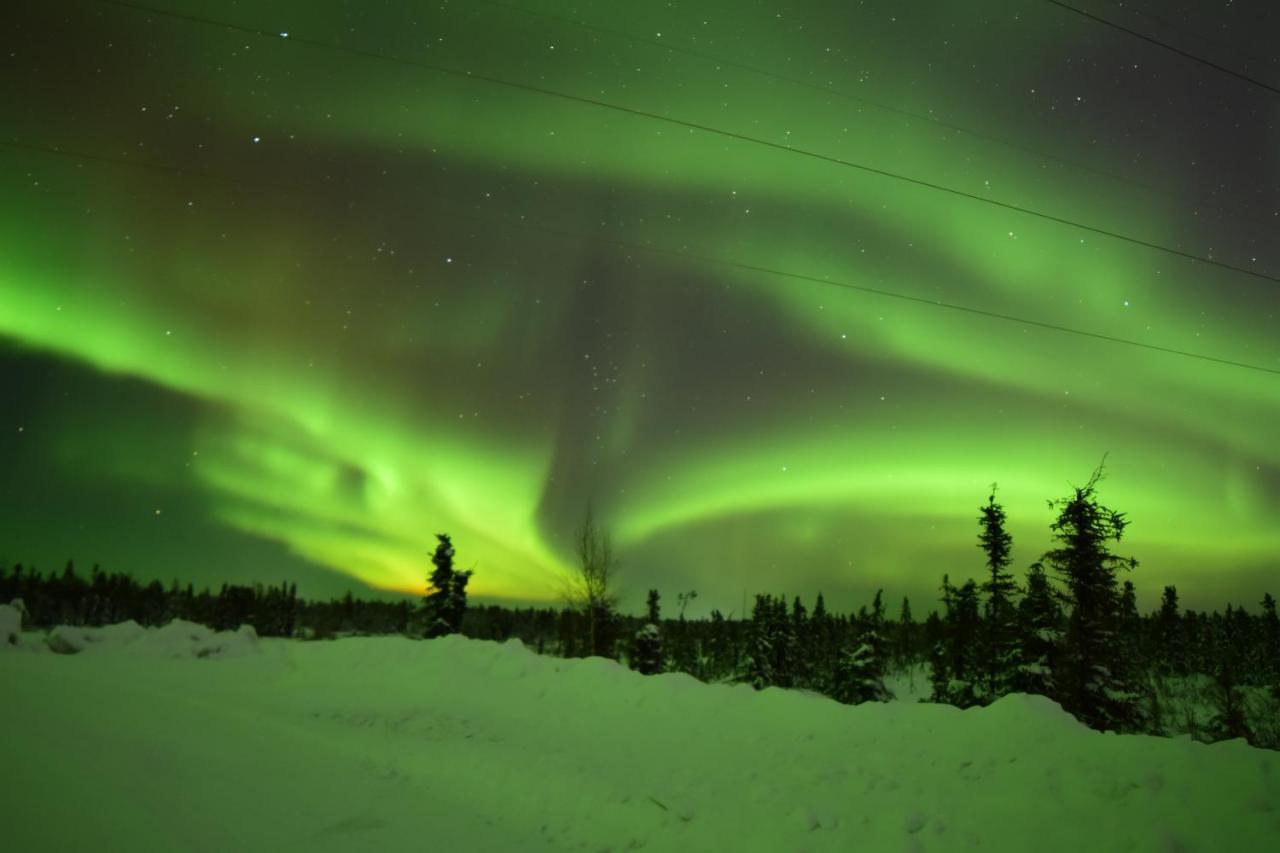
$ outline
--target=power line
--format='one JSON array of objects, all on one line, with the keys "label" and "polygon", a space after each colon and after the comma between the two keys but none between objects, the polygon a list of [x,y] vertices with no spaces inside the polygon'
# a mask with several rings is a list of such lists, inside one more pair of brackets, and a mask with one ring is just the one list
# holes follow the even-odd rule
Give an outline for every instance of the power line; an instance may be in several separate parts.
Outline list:
[{"label": "power line", "polygon": [[1192,30],[1166,17],[1159,15],[1148,10],[1126,5],[1122,0],[1108,0],[1109,4],[1117,7],[1135,15],[1149,20],[1187,36],[1205,43],[1212,44],[1259,63],[1275,66],[1277,62],[1275,58],[1262,57],[1252,51],[1248,51],[1236,45],[1203,33]]},{"label": "power line", "polygon": [[[618,248],[827,286],[1001,321],[1233,367],[1280,376],[1280,369],[1173,348],[985,309],[822,277],[685,251],[584,234],[525,221],[515,222],[504,219],[479,215],[470,211],[456,210],[449,214],[450,219],[462,218],[519,230],[535,230],[573,241],[586,240]],[[165,173],[247,185],[251,183],[209,170],[193,170],[105,155],[86,153],[55,146],[0,140],[0,146],[72,159],[116,165],[152,173]],[[311,186],[275,183],[268,186],[295,191],[312,192]],[[251,186],[262,187],[262,183],[254,179]]]},{"label": "power line", "polygon": [[92,0],[101,4],[127,8],[149,14],[252,34],[275,40],[286,41],[431,71],[465,80],[480,81],[507,88],[583,104],[703,132],[817,160],[945,193],[1072,227],[1157,251],[1280,284],[1280,277],[1275,276],[1040,211],[837,157],[702,124],[543,87],[416,60],[289,35],[184,13],[173,12],[126,0]]},{"label": "power line", "polygon": [[1272,85],[1156,39],[1141,32],[1124,26],[1094,14],[1070,5],[1060,0],[1046,0],[1046,2],[1083,17],[1125,33],[1168,51],[1206,66],[1241,80],[1261,89],[1280,95],[1280,89]]},{"label": "power line", "polygon": [[667,41],[650,38],[544,11],[531,9],[501,0],[474,0],[479,3],[501,9],[660,49],[670,53],[688,56],[706,62],[737,69],[769,79],[800,87],[911,119],[926,122],[942,128],[1028,155],[1139,188],[1192,207],[1214,210],[1229,216],[1267,227],[1275,226],[1275,222],[1265,222],[1253,216],[1222,207],[1212,202],[1199,199],[1076,160],[1050,153],[970,127],[849,93],[835,88],[689,48]]}]

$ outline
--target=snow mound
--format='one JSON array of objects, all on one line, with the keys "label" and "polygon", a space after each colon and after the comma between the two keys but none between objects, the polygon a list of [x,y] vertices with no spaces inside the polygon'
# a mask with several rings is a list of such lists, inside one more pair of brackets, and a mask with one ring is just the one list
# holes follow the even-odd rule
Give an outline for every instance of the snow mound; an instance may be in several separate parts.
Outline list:
[{"label": "snow mound", "polygon": [[205,626],[177,619],[160,628],[144,628],[131,621],[98,628],[88,627],[58,626],[49,633],[47,643],[52,651],[62,654],[75,654],[90,650],[96,652],[137,653],[176,658],[213,658],[233,657],[254,653],[258,647],[258,636],[253,626],[243,625],[236,631],[215,632]]},{"label": "snow mound", "polygon": [[243,625],[236,631],[215,632],[205,626],[181,620],[174,620],[168,624],[149,633],[140,639],[138,646],[139,650],[169,657],[220,658],[242,656],[257,651],[259,638],[254,628],[249,625]]},{"label": "snow mound", "polygon": [[[14,646],[18,644],[22,623],[22,610],[14,604],[0,605],[0,647],[7,646]],[[20,604],[20,600],[16,603]]]},{"label": "snow mound", "polygon": [[125,622],[103,627],[58,626],[51,630],[48,636],[47,643],[51,650],[60,654],[76,654],[91,648],[111,649],[129,645],[146,631],[132,619]]},{"label": "snow mound", "polygon": [[[1270,850],[1280,830],[1280,755],[1234,743],[1218,744],[1093,733],[1042,697],[1013,696],[974,710],[916,703],[872,703],[853,707],[794,691],[702,684],[681,673],[645,677],[603,658],[568,660],[535,655],[517,642],[495,644],[452,636],[427,641],[393,637],[348,638],[329,642],[261,641],[245,631],[218,634],[189,623],[172,623],[122,642],[96,634],[81,661],[54,655],[0,655],[0,684],[22,684],[0,703],[0,730],[22,734],[0,740],[0,768],[21,782],[0,798],[0,822],[12,849],[179,849],[193,837],[212,850],[326,853],[359,849],[662,851],[952,851],[1075,853]],[[84,754],[128,784],[103,786],[94,774],[67,772],[66,754]],[[215,667],[196,661],[202,650],[227,658]]]}]

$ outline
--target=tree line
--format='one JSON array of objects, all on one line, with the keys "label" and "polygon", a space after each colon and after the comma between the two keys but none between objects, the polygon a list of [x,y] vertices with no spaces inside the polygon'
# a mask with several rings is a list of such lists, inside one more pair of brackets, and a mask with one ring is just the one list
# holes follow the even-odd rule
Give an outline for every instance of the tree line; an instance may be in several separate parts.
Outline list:
[{"label": "tree line", "polygon": [[1159,610],[1139,615],[1134,584],[1119,575],[1137,568],[1137,561],[1114,552],[1128,526],[1128,518],[1098,501],[1101,466],[1084,486],[1049,504],[1057,513],[1050,527],[1050,546],[1018,582],[1010,571],[1012,541],[994,485],[977,516],[977,544],[985,558],[983,574],[958,584],[943,575],[938,608],[917,623],[908,598],[902,599],[896,619],[887,616],[882,590],[854,613],[832,613],[819,592],[810,609],[797,597],[757,594],[749,619],[713,612],[705,619],[686,619],[684,613],[697,591],[679,592],[676,617],[662,617],[660,591],[650,590],[642,617],[618,611],[618,563],[609,538],[589,507],[573,541],[579,564],[563,592],[564,608],[467,607],[466,588],[472,572],[455,569],[453,540],[440,533],[424,601],[364,601],[350,595],[324,602],[299,599],[294,585],[223,585],[218,593],[105,573],[97,565],[85,579],[70,562],[60,574],[0,566],[0,601],[23,599],[26,625],[40,629],[62,624],[101,625],[132,619],[145,626],[182,618],[224,631],[251,624],[260,635],[320,639],[357,634],[394,634],[432,638],[452,633],[501,641],[516,638],[539,653],[568,657],[601,656],[621,661],[642,673],[681,672],[705,681],[810,690],[850,704],[893,699],[885,674],[928,669],[930,700],[965,707],[984,705],[1015,691],[1049,696],[1090,727],[1121,732],[1164,732],[1163,684],[1196,676],[1207,682],[1214,718],[1198,733],[1207,739],[1244,737],[1260,745],[1280,747],[1280,720],[1268,722],[1246,712],[1250,699],[1264,698],[1272,715],[1280,711],[1280,625],[1273,596],[1265,593],[1255,614],[1230,604],[1222,614],[1180,610],[1176,588],[1166,585]]}]

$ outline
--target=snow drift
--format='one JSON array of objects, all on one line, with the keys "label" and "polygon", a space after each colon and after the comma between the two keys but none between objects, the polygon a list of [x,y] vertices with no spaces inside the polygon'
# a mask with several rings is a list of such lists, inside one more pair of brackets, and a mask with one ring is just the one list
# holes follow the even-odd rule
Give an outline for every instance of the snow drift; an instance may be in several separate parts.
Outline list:
[{"label": "snow drift", "polygon": [[49,649],[60,654],[74,654],[89,650],[111,652],[117,652],[126,649],[131,652],[176,657],[220,657],[246,654],[256,649],[258,639],[255,628],[244,624],[236,631],[215,632],[205,626],[182,620],[175,620],[160,628],[146,629],[131,620],[126,622],[100,628],[59,626],[50,631],[47,641]]},{"label": "snow drift", "polygon": [[21,634],[22,620],[21,600],[17,600],[13,604],[5,605],[0,605],[0,645],[17,645]]},{"label": "snow drift", "polygon": [[12,849],[263,850],[776,850],[1243,851],[1272,849],[1280,827],[1280,755],[1232,741],[1218,744],[1093,733],[1043,697],[1015,695],[982,710],[902,703],[843,706],[824,698],[773,689],[704,685],[683,674],[642,677],[607,660],[541,658],[516,643],[365,637],[313,643],[266,639],[240,642],[234,655],[156,654],[156,648],[204,649],[197,641],[155,638],[190,636],[190,626],[139,632],[117,626],[74,655],[0,653],[0,682],[8,687],[0,713],[0,764],[15,783],[0,801],[0,824]]}]

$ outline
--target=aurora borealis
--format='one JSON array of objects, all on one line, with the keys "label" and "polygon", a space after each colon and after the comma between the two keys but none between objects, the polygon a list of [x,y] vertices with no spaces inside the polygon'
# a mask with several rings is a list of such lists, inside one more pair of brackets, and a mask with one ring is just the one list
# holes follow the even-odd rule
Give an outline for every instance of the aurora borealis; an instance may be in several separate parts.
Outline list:
[{"label": "aurora borealis", "polygon": [[[289,578],[309,597],[356,587],[421,592],[435,532],[449,532],[481,598],[554,601],[572,554],[568,538],[589,499],[614,535],[629,609],[651,588],[699,591],[698,605],[736,612],[744,590],[825,596],[837,608],[857,607],[877,589],[930,602],[942,574],[977,575],[976,514],[994,480],[1008,509],[1018,575],[1047,547],[1048,506],[1108,454],[1102,500],[1127,512],[1141,604],[1174,582],[1191,608],[1255,603],[1280,570],[1280,376],[744,269],[755,265],[1280,370],[1280,284],[787,151],[412,65],[414,60],[598,100],[873,166],[1280,277],[1280,97],[1040,2],[630,3],[423,3],[154,1],[158,8],[280,35],[269,37],[90,0],[16,1],[4,11],[0,138],[0,559],[53,567],[67,560],[199,584]],[[1094,1],[1092,8],[1275,81],[1266,10],[1148,3],[1160,18]],[[406,61],[323,49],[313,41]],[[904,112],[979,131],[965,134]]]}]

